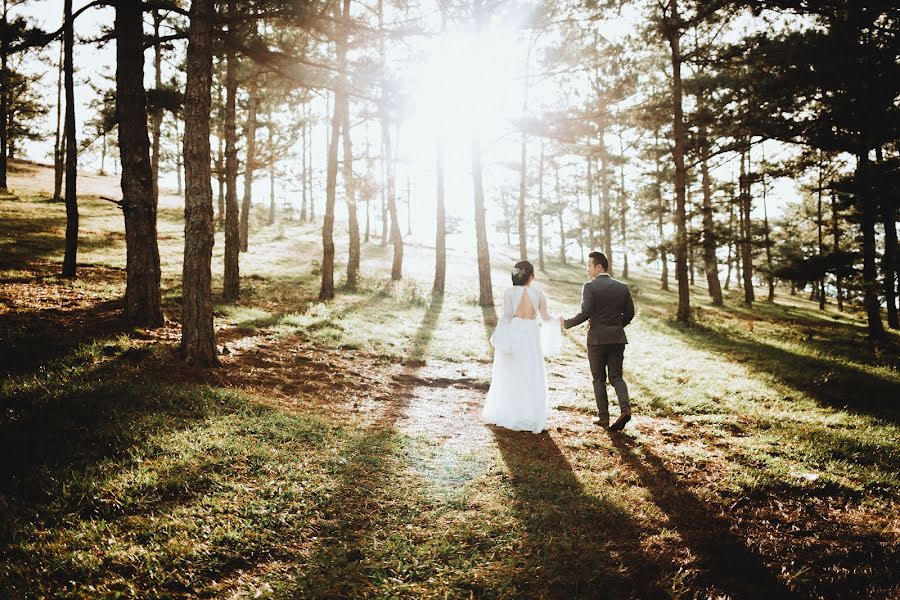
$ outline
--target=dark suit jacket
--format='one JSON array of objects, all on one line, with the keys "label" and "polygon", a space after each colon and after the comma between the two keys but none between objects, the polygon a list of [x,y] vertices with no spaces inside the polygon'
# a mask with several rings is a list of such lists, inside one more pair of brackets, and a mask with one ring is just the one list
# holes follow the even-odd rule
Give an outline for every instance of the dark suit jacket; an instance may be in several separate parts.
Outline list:
[{"label": "dark suit jacket", "polygon": [[628,344],[624,329],[632,320],[635,314],[633,301],[628,286],[606,274],[602,274],[583,285],[583,298],[581,310],[576,316],[565,321],[565,329],[570,328],[589,320],[589,327],[587,338],[587,345],[618,344]]}]

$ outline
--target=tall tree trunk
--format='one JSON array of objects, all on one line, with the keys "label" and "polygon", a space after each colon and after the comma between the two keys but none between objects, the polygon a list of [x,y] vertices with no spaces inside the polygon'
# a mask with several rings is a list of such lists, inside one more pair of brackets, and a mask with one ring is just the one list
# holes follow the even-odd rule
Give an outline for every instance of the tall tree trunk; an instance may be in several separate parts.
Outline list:
[{"label": "tall tree trunk", "polygon": [[864,303],[868,322],[868,338],[874,342],[884,338],[885,333],[881,317],[881,309],[878,296],[878,288],[876,258],[876,244],[875,231],[876,211],[873,197],[870,189],[868,148],[859,154],[856,176],[857,192],[859,196],[862,211],[863,251],[864,263],[863,276]]},{"label": "tall tree trunk", "polygon": [[593,197],[593,156],[591,148],[589,146],[587,158],[587,163],[586,184],[588,200],[588,244],[593,252],[595,249],[595,231],[594,227],[595,221]]},{"label": "tall tree trunk", "polygon": [[[307,220],[308,183],[307,172],[308,167],[307,160],[307,121],[304,119],[301,129],[302,162],[301,179],[302,198],[300,220],[304,224]],[[308,107],[304,104],[304,116]]]},{"label": "tall tree trunk", "polygon": [[678,297],[677,320],[684,322],[689,321],[691,317],[690,304],[690,292],[688,283],[687,262],[686,202],[685,129],[683,110],[682,58],[680,49],[681,35],[681,26],[677,0],[669,0],[670,22],[665,26],[670,47],[673,78],[673,121],[675,177],[676,205],[675,223],[676,227],[676,277],[678,281]]},{"label": "tall tree trunk", "polygon": [[481,146],[479,134],[475,133],[472,138],[472,166],[474,189],[475,219],[479,280],[479,306],[493,306],[493,300],[489,249],[486,230],[485,207],[482,174]]},{"label": "tall tree trunk", "polygon": [[[661,290],[665,291],[669,291],[668,253],[666,247],[664,225],[664,215],[666,211],[666,207],[663,195],[663,175],[661,165],[661,158],[659,153],[655,153],[655,188],[657,204],[657,235],[659,242],[659,248],[661,264]],[[659,131],[655,131],[655,147],[659,148]]]},{"label": "tall tree trunk", "polygon": [[182,327],[181,349],[186,361],[201,368],[219,365],[214,332],[211,287],[211,260],[214,241],[213,212],[210,165],[210,125],[213,35],[215,16],[215,0],[193,0],[191,4],[188,40],[184,113],[185,121],[184,151],[186,170],[185,218],[185,237],[183,271]]},{"label": "tall tree trunk", "polygon": [[[155,205],[158,205],[159,191],[159,175],[161,131],[163,119],[163,107],[156,106],[152,118],[152,144],[151,159],[152,181],[152,195]],[[155,87],[158,91],[162,86],[162,47],[159,39],[160,35],[161,17],[159,10],[153,10],[152,14],[154,38],[154,75]]]},{"label": "tall tree trunk", "polygon": [[[356,193],[357,187],[353,178],[353,167],[352,148],[350,131],[349,98],[345,93],[343,100],[344,106],[342,111],[343,115],[342,135],[343,141],[343,178],[348,215],[349,253],[347,268],[347,279],[346,284],[349,289],[355,289],[358,283],[361,257],[360,230],[358,220]],[[349,10],[349,0],[345,0],[345,6],[346,10],[344,18],[348,20]]]},{"label": "tall tree trunk", "polygon": [[[900,329],[900,318],[897,307],[896,269],[897,245],[896,218],[896,206],[892,189],[888,190],[885,186],[879,185],[879,191],[882,209],[881,213],[884,230],[885,246],[882,258],[883,285],[886,305],[888,326],[892,329]],[[883,161],[883,150],[881,146],[876,146],[876,157],[880,166]],[[883,181],[880,177],[878,181]]]},{"label": "tall tree trunk", "polygon": [[74,67],[73,63],[74,41],[74,29],[72,19],[72,0],[64,0],[64,60],[66,105],[65,114],[65,126],[66,148],[65,171],[66,235],[65,253],[62,271],[63,277],[76,277],[76,272],[79,222],[77,196],[77,147],[74,96]]},{"label": "tall tree trunk", "polygon": [[709,150],[706,133],[706,128],[702,127],[700,131],[701,143],[701,151],[705,154],[701,163],[702,188],[703,200],[702,208],[703,226],[703,239],[704,261],[707,283],[710,297],[714,306],[723,306],[723,296],[719,278],[719,271],[717,255],[717,239],[714,225],[712,201],[711,181],[709,172],[707,155]]},{"label": "tall tree trunk", "polygon": [[609,177],[609,161],[608,152],[605,140],[605,130],[601,130],[599,136],[599,152],[602,204],[603,248],[609,262],[609,267],[607,271],[611,276],[614,272],[613,266],[612,245],[611,204],[611,187]]},{"label": "tall tree trunk", "polygon": [[64,49],[64,45],[61,40],[58,68],[56,117],[56,124],[54,150],[54,187],[53,198],[56,202],[62,199],[62,188],[64,168],[64,142],[62,134],[62,101]]},{"label": "tall tree trunk", "polygon": [[[8,140],[9,102],[9,76],[8,69],[9,47],[9,38],[5,35],[0,35],[0,192],[6,192],[8,188],[7,174],[8,168]],[[8,27],[8,0],[3,0],[2,14],[0,14],[0,31],[6,32]],[[68,12],[71,13],[71,5]]]},{"label": "tall tree trunk", "polygon": [[323,256],[321,271],[322,277],[319,296],[320,300],[325,301],[333,299],[335,295],[334,284],[334,268],[335,246],[333,236],[338,164],[338,145],[340,141],[340,131],[343,120],[342,111],[346,105],[343,101],[343,91],[339,90],[335,92],[334,108],[331,122],[326,175],[326,200],[323,226],[322,230]]},{"label": "tall tree trunk", "polygon": [[395,172],[391,165],[393,153],[390,124],[387,118],[386,107],[382,107],[382,123],[385,167],[386,171],[386,184],[387,206],[391,224],[390,237],[393,247],[393,256],[391,276],[393,281],[398,281],[402,279],[403,250],[403,244],[399,222],[399,218],[396,201],[395,178]]},{"label": "tall tree trunk", "polygon": [[244,132],[246,140],[246,151],[245,172],[243,182],[243,194],[240,212],[240,250],[245,253],[248,249],[249,223],[249,214],[251,206],[253,181],[256,164],[256,142],[257,114],[259,103],[259,93],[256,83],[251,83],[249,88],[248,109],[247,121]]},{"label": "tall tree trunk", "polygon": [[120,154],[122,167],[121,183],[126,243],[126,272],[125,319],[129,324],[141,327],[158,327],[163,325],[160,291],[160,261],[157,242],[156,203],[153,196],[152,174],[147,126],[146,94],[143,85],[144,56],[143,52],[142,5],[129,0],[117,0],[115,25],[116,47],[116,103]]},{"label": "tall tree trunk", "polygon": [[[219,122],[219,129],[217,137],[217,163],[218,205],[218,227],[223,228],[225,221],[226,204],[225,195],[225,164],[224,141],[224,121]],[[219,107],[222,107],[222,86],[218,86],[218,96],[217,103]]]},{"label": "tall tree trunk", "polygon": [[[240,295],[239,252],[240,243],[239,207],[237,197],[237,176],[238,164],[236,142],[236,98],[238,89],[237,78],[237,56],[232,44],[226,44],[226,73],[225,92],[226,96],[224,121],[226,190],[226,205],[223,296],[226,301],[236,301]],[[228,0],[228,17],[235,17],[237,13],[236,0]],[[236,25],[229,25],[228,37],[234,36]]]},{"label": "tall tree trunk", "polygon": [[270,157],[269,170],[270,196],[269,211],[267,223],[268,226],[274,225],[276,213],[275,195],[275,178],[276,174],[275,165],[275,159],[274,154]]},{"label": "tall tree trunk", "polygon": [[[832,214],[833,252],[836,253],[840,252],[840,238],[839,215],[837,204],[837,193],[832,190],[831,201]],[[836,297],[838,310],[843,313],[843,277],[841,273],[840,266],[836,271]]]},{"label": "tall tree trunk", "polygon": [[[820,257],[824,258],[825,254],[823,227],[823,168],[820,163],[818,173],[817,200],[817,216],[816,221],[817,229],[818,251]],[[824,310],[826,298],[825,293],[825,279],[824,274],[817,283],[819,287],[818,294],[819,306],[819,310]]]},{"label": "tall tree trunk", "polygon": [[544,153],[544,141],[542,137],[541,141],[539,165],[538,184],[539,189],[538,194],[538,208],[537,212],[538,230],[538,256],[539,268],[542,273],[545,269],[543,227],[544,209],[544,198],[543,191],[545,154]]},{"label": "tall tree trunk", "polygon": [[742,263],[744,298],[744,305],[750,307],[755,299],[752,277],[753,272],[752,261],[752,241],[751,210],[752,204],[751,195],[749,149],[749,142],[748,149],[742,153],[741,168],[741,205],[743,230],[742,235]]},{"label": "tall tree trunk", "polygon": [[441,139],[437,145],[436,176],[437,180],[436,199],[436,230],[435,275],[433,287],[433,294],[443,295],[445,291],[446,263],[446,224],[444,178],[444,145]]},{"label": "tall tree trunk", "polygon": [[768,291],[767,302],[774,302],[775,294],[775,284],[771,237],[771,232],[767,212],[767,198],[768,186],[764,174],[762,178],[763,192],[762,198],[763,202],[764,228],[766,253],[767,275]]}]

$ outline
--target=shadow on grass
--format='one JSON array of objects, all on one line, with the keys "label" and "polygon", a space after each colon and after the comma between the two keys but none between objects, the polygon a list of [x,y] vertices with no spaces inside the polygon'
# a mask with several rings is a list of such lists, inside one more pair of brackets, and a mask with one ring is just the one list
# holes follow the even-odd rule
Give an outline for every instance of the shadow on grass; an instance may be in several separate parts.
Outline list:
[{"label": "shadow on grass", "polygon": [[700,571],[695,582],[688,582],[691,587],[703,588],[705,593],[697,597],[705,597],[754,598],[791,598],[799,597],[782,582],[760,556],[747,547],[744,542],[732,533],[729,522],[718,514],[719,510],[706,504],[677,479],[660,458],[649,451],[646,446],[638,447],[632,439],[617,433],[609,433],[610,441],[625,463],[639,478],[642,485],[650,494],[654,503],[667,515],[670,522],[697,561]]},{"label": "shadow on grass", "polygon": [[492,432],[510,474],[514,509],[525,530],[527,538],[519,556],[509,557],[519,575],[515,583],[514,597],[595,598],[663,597],[663,591],[656,585],[664,570],[641,553],[639,536],[640,526],[616,503],[606,498],[594,496],[585,491],[568,461],[550,435],[508,431],[494,426]]},{"label": "shadow on grass", "polygon": [[798,354],[739,334],[727,335],[722,331],[699,323],[683,326],[671,321],[663,321],[664,327],[698,348],[729,357],[733,360],[747,365],[758,372],[769,374],[781,382],[813,398],[822,405],[849,410],[873,416],[892,423],[900,423],[900,406],[898,402],[900,387],[897,381],[863,371],[838,359]]},{"label": "shadow on grass", "polygon": [[413,339],[410,350],[408,354],[408,360],[424,363],[427,359],[427,354],[443,308],[444,298],[441,296],[435,296],[430,303],[422,321]]}]

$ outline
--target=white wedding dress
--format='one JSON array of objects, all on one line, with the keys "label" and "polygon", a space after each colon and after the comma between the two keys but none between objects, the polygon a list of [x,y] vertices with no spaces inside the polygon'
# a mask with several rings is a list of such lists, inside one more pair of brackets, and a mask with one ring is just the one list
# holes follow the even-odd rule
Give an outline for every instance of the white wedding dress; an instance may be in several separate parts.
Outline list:
[{"label": "white wedding dress", "polygon": [[548,394],[544,356],[558,353],[561,345],[560,324],[548,314],[546,297],[541,291],[528,286],[513,286],[504,292],[503,313],[490,340],[495,349],[491,383],[482,415],[485,422],[513,430],[539,433],[546,429],[549,410]]}]

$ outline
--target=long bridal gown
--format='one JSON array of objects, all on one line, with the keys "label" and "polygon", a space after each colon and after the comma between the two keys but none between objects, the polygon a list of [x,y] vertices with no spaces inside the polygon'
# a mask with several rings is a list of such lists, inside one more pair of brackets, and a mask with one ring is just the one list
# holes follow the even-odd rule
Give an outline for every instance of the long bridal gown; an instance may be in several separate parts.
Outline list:
[{"label": "long bridal gown", "polygon": [[546,429],[549,411],[548,392],[544,356],[558,353],[561,342],[560,325],[548,314],[546,297],[541,291],[528,286],[513,286],[504,292],[503,313],[491,341],[495,348],[491,382],[482,415],[485,422],[512,430],[539,433]]}]

